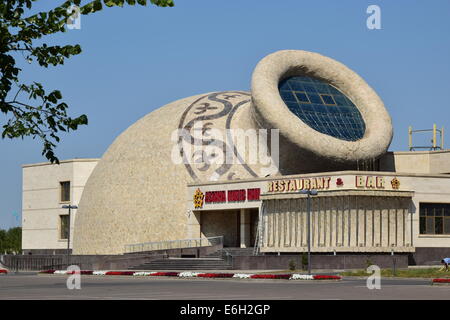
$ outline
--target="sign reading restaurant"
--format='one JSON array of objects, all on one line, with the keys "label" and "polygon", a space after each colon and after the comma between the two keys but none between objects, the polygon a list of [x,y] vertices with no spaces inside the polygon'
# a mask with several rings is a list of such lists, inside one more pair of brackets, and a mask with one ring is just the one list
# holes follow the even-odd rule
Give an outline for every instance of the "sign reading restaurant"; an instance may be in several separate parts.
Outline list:
[{"label": "sign reading restaurant", "polygon": [[316,190],[325,189],[329,189],[330,185],[331,177],[320,177],[316,178],[293,179],[285,180],[280,180],[270,181],[268,185],[268,192],[293,192],[303,190],[309,190],[313,189]]}]

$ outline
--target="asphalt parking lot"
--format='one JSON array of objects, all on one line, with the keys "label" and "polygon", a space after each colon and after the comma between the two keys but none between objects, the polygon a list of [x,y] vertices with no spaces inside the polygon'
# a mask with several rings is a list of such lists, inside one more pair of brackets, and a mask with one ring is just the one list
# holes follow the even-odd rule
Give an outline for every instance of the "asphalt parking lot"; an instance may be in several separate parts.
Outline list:
[{"label": "asphalt parking lot", "polygon": [[366,280],[362,278],[345,278],[341,281],[304,281],[280,280],[199,279],[160,278],[146,277],[118,276],[81,276],[81,289],[68,290],[66,283],[68,276],[60,275],[19,275],[9,274],[0,276],[0,299],[36,299],[41,300],[104,299],[161,300],[268,300],[306,300],[310,299],[335,300],[362,299],[366,300],[381,299],[429,299],[433,300],[450,298],[450,286],[432,286],[430,280],[420,279],[381,279],[381,289],[369,290],[366,285]]}]

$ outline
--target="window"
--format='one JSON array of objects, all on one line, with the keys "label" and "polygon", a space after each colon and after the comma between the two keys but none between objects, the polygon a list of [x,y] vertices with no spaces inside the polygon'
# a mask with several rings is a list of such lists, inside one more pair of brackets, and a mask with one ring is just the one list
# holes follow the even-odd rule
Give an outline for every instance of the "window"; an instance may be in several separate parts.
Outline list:
[{"label": "window", "polygon": [[348,141],[357,141],[363,137],[366,129],[364,121],[358,109],[348,97],[332,85],[321,80],[305,76],[295,76],[282,80],[279,84],[279,91],[282,99],[290,111],[298,117],[302,121],[313,129],[336,138]]},{"label": "window", "polygon": [[419,209],[420,211],[420,234],[446,234],[450,235],[450,204],[426,203],[420,203]]},{"label": "window", "polygon": [[68,231],[69,225],[69,215],[60,215],[60,239],[63,240],[68,239],[69,229]]},{"label": "window", "polygon": [[325,104],[328,105],[336,105],[336,102],[334,100],[332,95],[321,94],[321,97]]},{"label": "window", "polygon": [[61,202],[69,202],[70,200],[70,181],[63,181],[65,182],[60,182],[60,186],[61,194],[60,196]]},{"label": "window", "polygon": [[310,103],[310,100],[309,100],[307,95],[305,94],[307,93],[301,92],[295,92],[295,94],[297,98],[300,103]]}]

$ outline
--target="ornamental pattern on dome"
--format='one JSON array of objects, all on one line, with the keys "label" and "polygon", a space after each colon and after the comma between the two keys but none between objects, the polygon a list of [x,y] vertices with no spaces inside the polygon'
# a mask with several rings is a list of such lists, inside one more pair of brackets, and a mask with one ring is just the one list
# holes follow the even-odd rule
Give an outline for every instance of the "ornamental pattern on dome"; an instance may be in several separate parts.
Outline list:
[{"label": "ornamental pattern on dome", "polygon": [[365,124],[359,111],[355,105],[341,92],[330,84],[310,77],[302,76],[295,76],[284,80],[279,83],[279,91],[281,97],[291,112],[293,113],[305,123],[315,130],[342,140],[351,141],[356,141],[362,138],[365,132]]}]

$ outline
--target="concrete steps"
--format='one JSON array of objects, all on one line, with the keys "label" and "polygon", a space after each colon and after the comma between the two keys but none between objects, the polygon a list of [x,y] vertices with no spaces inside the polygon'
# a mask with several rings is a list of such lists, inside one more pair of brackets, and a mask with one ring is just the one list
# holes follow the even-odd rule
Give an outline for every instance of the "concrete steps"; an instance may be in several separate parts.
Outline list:
[{"label": "concrete steps", "polygon": [[233,247],[231,248],[225,248],[209,254],[202,258],[165,258],[154,260],[150,262],[134,266],[129,268],[131,270],[228,270],[233,267],[221,258],[227,253],[232,256],[252,256],[254,248],[243,248]]},{"label": "concrete steps", "polygon": [[225,248],[221,249],[221,252],[225,252],[233,256],[252,256],[254,251],[254,249],[253,247],[245,248],[231,247],[229,248]]},{"label": "concrete steps", "polygon": [[160,259],[139,265],[128,268],[131,270],[229,270],[232,266],[222,259],[218,258],[169,258],[165,259]]}]

